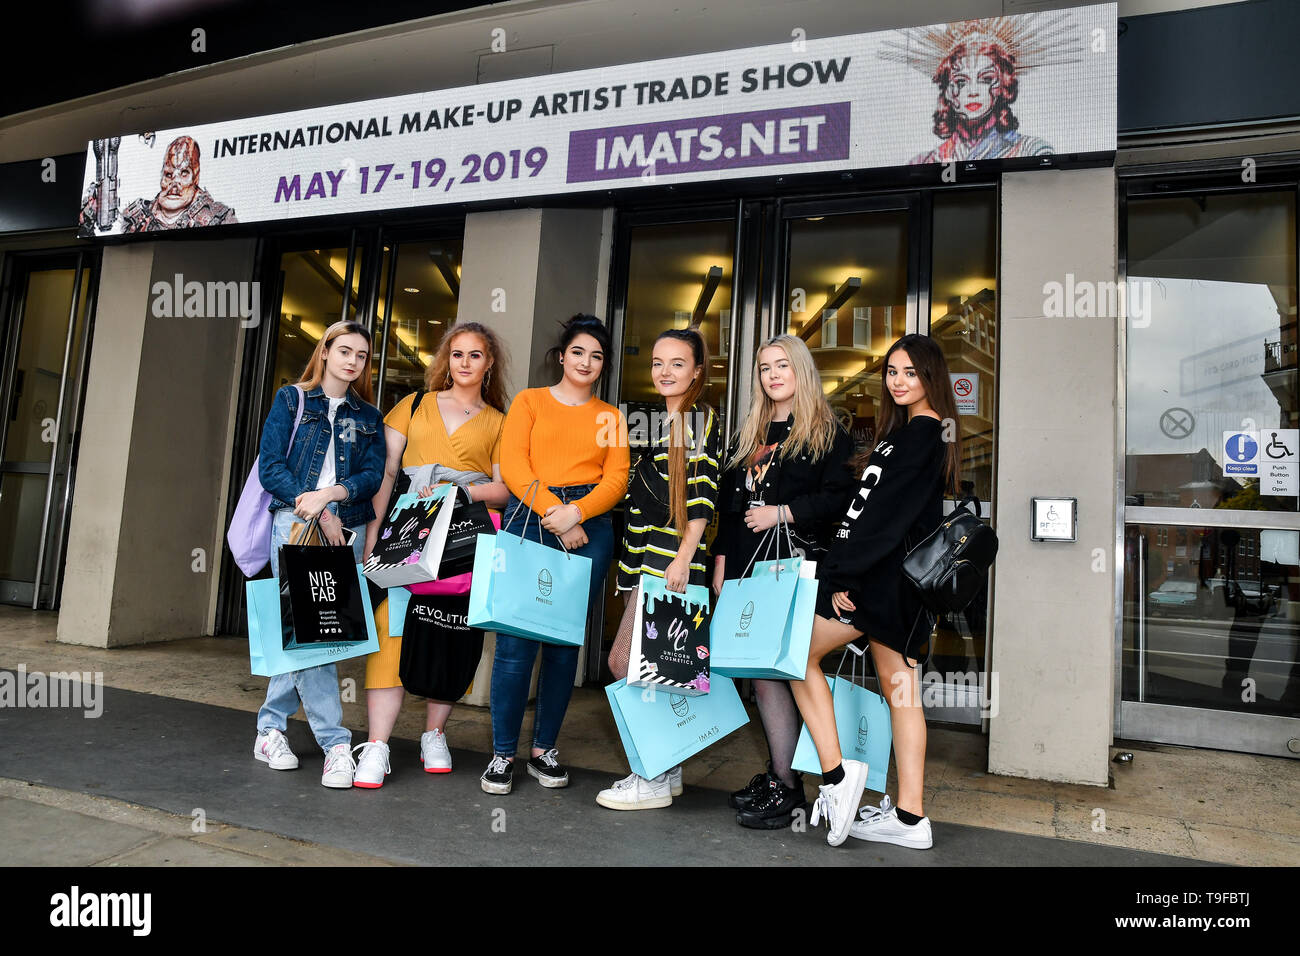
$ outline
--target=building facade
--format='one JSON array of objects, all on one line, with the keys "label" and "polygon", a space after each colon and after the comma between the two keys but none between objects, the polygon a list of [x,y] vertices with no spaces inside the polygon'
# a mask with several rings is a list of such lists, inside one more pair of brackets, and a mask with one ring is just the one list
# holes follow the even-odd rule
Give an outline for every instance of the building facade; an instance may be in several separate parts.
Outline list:
[{"label": "building facade", "polygon": [[[1298,19],[1286,2],[1073,4],[938,0],[904,10],[830,0],[797,5],[728,3],[670,11],[630,0],[504,4],[360,30],[42,106],[0,120],[5,425],[0,493],[0,601],[59,611],[58,640],[102,647],[242,631],[243,581],[222,540],[275,388],[295,380],[323,328],[345,315],[375,332],[377,400],[384,412],[417,385],[441,333],[459,317],[500,330],[511,351],[514,390],[552,380],[545,358],[559,320],[580,311],[606,318],[616,341],[603,396],[632,410],[652,399],[646,347],[664,327],[698,324],[710,344],[710,397],[733,434],[748,402],[756,343],[787,330],[810,344],[835,413],[861,442],[872,438],[883,351],[906,331],[935,336],[949,359],[963,445],[962,478],[1002,542],[986,595],[940,626],[924,686],[933,718],[978,725],[988,734],[990,772],[1105,786],[1112,741],[1123,738],[1300,756],[1300,475],[1296,327],[1300,104],[1279,39]],[[988,96],[965,89],[975,121],[941,117],[962,69]],[[1226,57],[1240,68],[1189,82],[1184,64]],[[599,680],[603,650],[591,641],[580,679]],[[440,93],[484,88],[480,112]],[[623,84],[630,111],[598,116]],[[327,166],[297,162],[315,146],[330,148]],[[509,132],[514,100],[535,125]],[[973,54],[995,48],[1017,52],[1011,64]],[[743,109],[727,99],[751,84]]]}]

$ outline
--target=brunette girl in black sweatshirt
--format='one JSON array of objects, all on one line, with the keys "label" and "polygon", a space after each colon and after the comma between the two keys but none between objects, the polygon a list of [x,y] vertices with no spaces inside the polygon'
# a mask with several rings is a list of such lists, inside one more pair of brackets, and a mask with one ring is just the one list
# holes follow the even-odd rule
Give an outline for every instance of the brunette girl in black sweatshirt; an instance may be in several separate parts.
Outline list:
[{"label": "brunette girl in black sweatshirt", "polygon": [[[926,731],[915,661],[934,624],[900,570],[906,553],[940,525],[944,490],[955,491],[960,457],[957,417],[946,362],[938,345],[927,336],[911,334],[893,343],[883,362],[879,436],[873,449],[854,460],[860,482],[833,534],[828,557],[818,567],[819,597],[806,680],[791,682],[791,689],[818,751],[824,778],[811,822],[825,814],[830,825],[829,844],[838,845],[849,836],[923,849],[932,845],[931,827],[922,807]],[[879,808],[865,808],[860,823],[852,820],[865,784],[867,765],[841,757],[831,692],[821,674],[822,657],[866,634],[882,692],[889,702],[899,783],[899,804],[895,809],[886,797]]]}]

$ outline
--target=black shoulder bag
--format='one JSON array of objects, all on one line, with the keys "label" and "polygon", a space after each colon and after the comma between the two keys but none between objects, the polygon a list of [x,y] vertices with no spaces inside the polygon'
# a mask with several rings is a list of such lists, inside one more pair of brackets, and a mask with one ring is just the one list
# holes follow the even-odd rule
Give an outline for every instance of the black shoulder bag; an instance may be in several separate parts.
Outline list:
[{"label": "black shoulder bag", "polygon": [[903,576],[915,586],[926,609],[937,615],[951,614],[963,610],[983,588],[998,548],[996,533],[979,519],[980,504],[978,498],[972,495],[963,498],[938,528],[907,554],[902,565]]}]

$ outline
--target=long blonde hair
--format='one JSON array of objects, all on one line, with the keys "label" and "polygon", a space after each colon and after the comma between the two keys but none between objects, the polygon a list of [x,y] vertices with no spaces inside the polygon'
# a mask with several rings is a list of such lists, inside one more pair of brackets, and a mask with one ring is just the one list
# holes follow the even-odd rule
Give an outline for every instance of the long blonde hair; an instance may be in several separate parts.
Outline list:
[{"label": "long blonde hair", "polygon": [[795,391],[791,416],[792,420],[790,434],[782,444],[781,459],[803,453],[816,460],[828,453],[833,445],[838,422],[821,388],[819,375],[809,349],[803,340],[793,335],[783,334],[770,338],[761,344],[756,354],[752,381],[750,409],[738,435],[736,448],[727,467],[747,465],[758,448],[765,443],[766,432],[776,406],[763,387],[759,372],[760,359],[764,350],[775,347],[784,352],[795,374]]},{"label": "long blonde hair", "polygon": [[430,393],[448,389],[451,345],[454,339],[465,333],[476,335],[481,339],[492,364],[488,369],[480,386],[481,396],[487,404],[504,413],[507,405],[507,385],[508,373],[506,352],[497,334],[481,323],[470,321],[458,321],[447,330],[426,370],[425,387]]},{"label": "long blonde hair", "polygon": [[350,386],[362,400],[369,404],[374,405],[374,391],[372,377],[373,345],[371,334],[365,327],[353,321],[339,321],[328,327],[322,335],[309,359],[297,384],[308,392],[320,385],[323,379],[325,366],[325,355],[333,341],[342,335],[353,334],[362,336],[369,347],[365,365],[358,377]]}]

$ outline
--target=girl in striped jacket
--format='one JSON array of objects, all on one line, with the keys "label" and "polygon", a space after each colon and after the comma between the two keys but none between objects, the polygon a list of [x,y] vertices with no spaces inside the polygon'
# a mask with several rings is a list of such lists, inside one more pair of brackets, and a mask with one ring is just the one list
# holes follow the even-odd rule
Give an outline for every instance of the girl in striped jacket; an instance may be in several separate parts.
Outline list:
[{"label": "girl in striped jacket", "polygon": [[[631,473],[626,505],[626,524],[618,566],[617,587],[628,599],[608,664],[616,679],[626,678],[628,672],[636,592],[642,574],[662,577],[668,590],[684,592],[688,584],[708,586],[704,534],[717,506],[721,424],[715,411],[700,400],[707,384],[708,355],[706,343],[696,328],[664,331],[654,342],[651,372],[656,391],[665,399],[666,416],[650,426],[649,444]],[[599,805],[622,810],[649,809],[671,805],[672,796],[681,794],[681,766],[649,781],[634,773],[597,795]]]}]

